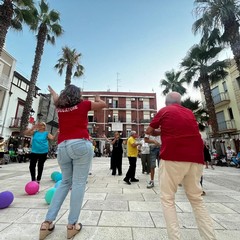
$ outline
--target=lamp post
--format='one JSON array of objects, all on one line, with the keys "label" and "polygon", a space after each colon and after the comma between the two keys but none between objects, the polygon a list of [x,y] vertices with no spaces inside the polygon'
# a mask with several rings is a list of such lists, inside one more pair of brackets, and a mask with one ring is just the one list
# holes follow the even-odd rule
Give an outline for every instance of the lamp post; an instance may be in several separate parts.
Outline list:
[{"label": "lamp post", "polygon": [[40,121],[42,119],[43,115],[41,112],[37,114],[38,121]]}]

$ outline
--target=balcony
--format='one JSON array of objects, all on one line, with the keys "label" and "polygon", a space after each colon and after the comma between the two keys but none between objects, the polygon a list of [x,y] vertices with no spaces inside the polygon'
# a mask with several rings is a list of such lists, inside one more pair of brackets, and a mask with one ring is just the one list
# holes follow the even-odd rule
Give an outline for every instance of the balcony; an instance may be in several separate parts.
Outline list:
[{"label": "balcony", "polygon": [[140,122],[142,124],[149,124],[151,120],[149,119],[140,119],[139,123]]},{"label": "balcony", "polygon": [[235,126],[235,121],[233,120],[228,120],[226,121],[225,121],[218,123],[219,128],[219,132],[220,134],[224,133],[228,133],[237,131],[236,124]]},{"label": "balcony", "polygon": [[9,128],[20,128],[21,120],[21,118],[16,118],[12,117],[11,120]]},{"label": "balcony", "polygon": [[217,108],[225,105],[230,103],[230,99],[229,96],[227,92],[222,92],[213,97],[214,105],[215,103],[215,108]]},{"label": "balcony", "polygon": [[8,76],[4,74],[1,74],[0,77],[0,89],[3,89],[8,90],[10,85],[10,81]]}]

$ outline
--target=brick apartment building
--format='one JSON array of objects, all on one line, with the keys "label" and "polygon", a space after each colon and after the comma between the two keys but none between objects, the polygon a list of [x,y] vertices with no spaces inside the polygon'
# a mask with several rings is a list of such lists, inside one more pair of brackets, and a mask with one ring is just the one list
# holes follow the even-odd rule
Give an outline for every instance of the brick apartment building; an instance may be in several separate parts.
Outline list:
[{"label": "brick apartment building", "polygon": [[127,92],[116,92],[104,91],[100,92],[88,91],[83,91],[82,94],[83,98],[94,101],[96,94],[100,95],[102,100],[103,100],[107,103],[107,107],[103,110],[99,111],[90,111],[88,117],[89,123],[88,128],[91,135],[95,138],[100,138],[104,132],[106,136],[111,137],[115,131],[121,132],[123,138],[127,138],[131,130],[135,130],[139,135],[139,136],[143,135],[144,131],[157,111],[156,93],[149,93]]}]

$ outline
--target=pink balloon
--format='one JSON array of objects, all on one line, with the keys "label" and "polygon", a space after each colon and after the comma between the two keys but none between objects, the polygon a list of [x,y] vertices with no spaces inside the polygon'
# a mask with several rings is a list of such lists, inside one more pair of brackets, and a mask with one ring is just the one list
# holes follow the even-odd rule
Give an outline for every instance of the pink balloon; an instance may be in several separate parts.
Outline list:
[{"label": "pink balloon", "polygon": [[32,195],[36,194],[39,190],[39,184],[35,181],[30,181],[32,182],[28,182],[25,186],[25,191],[28,195]]}]

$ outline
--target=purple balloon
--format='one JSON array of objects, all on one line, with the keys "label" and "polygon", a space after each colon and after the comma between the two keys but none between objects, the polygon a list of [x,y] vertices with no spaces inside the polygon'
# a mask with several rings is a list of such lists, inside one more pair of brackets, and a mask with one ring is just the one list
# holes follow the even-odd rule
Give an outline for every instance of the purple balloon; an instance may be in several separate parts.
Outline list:
[{"label": "purple balloon", "polygon": [[0,209],[6,208],[13,202],[14,198],[14,196],[12,192],[8,191],[3,191],[5,192],[1,192],[0,195]]},{"label": "purple balloon", "polygon": [[39,190],[39,185],[36,181],[32,181],[30,182],[25,185],[25,191],[28,195],[32,195],[36,194]]}]

